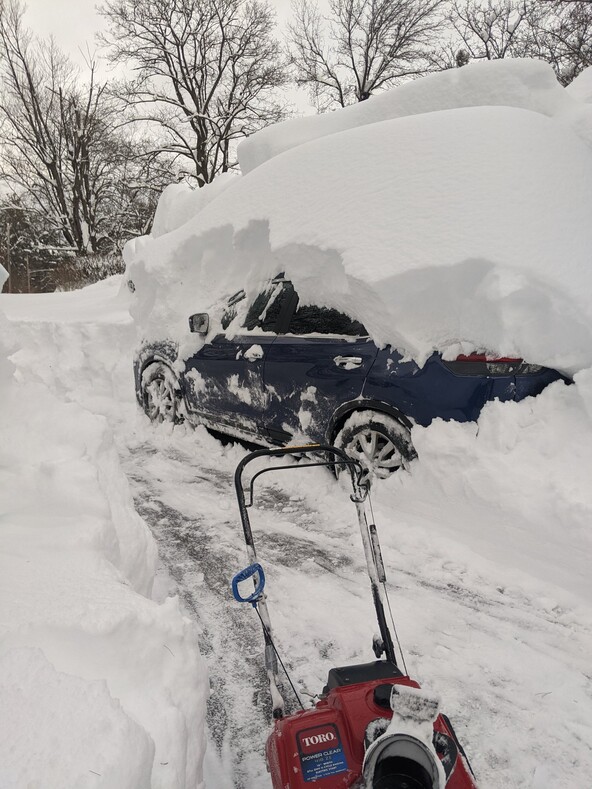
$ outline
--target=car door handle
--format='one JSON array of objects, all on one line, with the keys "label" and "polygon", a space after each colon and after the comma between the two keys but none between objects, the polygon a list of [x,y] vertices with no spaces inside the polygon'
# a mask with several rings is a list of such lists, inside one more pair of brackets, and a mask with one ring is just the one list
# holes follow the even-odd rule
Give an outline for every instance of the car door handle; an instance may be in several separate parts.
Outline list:
[{"label": "car door handle", "polygon": [[342,369],[348,370],[357,368],[361,366],[363,362],[362,357],[356,356],[336,356],[333,360],[336,366]]}]

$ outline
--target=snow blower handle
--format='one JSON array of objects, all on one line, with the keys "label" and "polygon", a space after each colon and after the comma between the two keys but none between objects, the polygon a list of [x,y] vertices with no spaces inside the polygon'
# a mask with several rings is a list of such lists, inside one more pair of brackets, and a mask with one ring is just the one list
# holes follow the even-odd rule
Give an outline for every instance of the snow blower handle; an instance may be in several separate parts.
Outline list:
[{"label": "snow blower handle", "polygon": [[[236,574],[232,580],[232,590],[235,600],[240,603],[250,603],[254,606],[261,599],[265,585],[265,576],[263,568],[259,563],[253,563]],[[240,593],[239,585],[244,582],[249,578],[253,578],[254,590],[250,595],[244,596]]]},{"label": "snow blower handle", "polygon": [[[355,502],[363,502],[367,497],[370,485],[359,482],[365,473],[360,462],[352,458],[342,449],[327,444],[308,444],[310,445],[290,446],[274,449],[261,449],[250,453],[237,465],[234,478],[235,487],[242,519],[243,519],[244,508],[252,507],[253,501],[254,482],[261,475],[269,472],[293,467],[294,466],[279,465],[263,469],[254,474],[249,484],[249,502],[246,503],[245,492],[242,482],[242,474],[247,464],[259,458],[268,457],[281,457],[289,455],[314,455],[325,454],[333,457],[329,459],[303,463],[298,464],[298,468],[321,466],[329,467],[344,466],[350,475],[353,491],[350,498]],[[245,532],[248,544],[253,541],[249,539],[250,535]]]},{"label": "snow blower handle", "polygon": [[[238,584],[255,574],[259,568],[248,511],[253,503],[253,488],[256,478],[266,472],[289,468],[302,468],[314,466],[343,466],[349,470],[353,489],[352,499],[358,507],[364,502],[368,494],[368,487],[359,483],[364,471],[359,462],[349,457],[343,450],[329,445],[316,444],[301,446],[291,446],[275,449],[263,449],[252,452],[240,461],[236,469],[234,480],[239,509],[250,566],[233,578],[233,592],[235,599],[246,602],[251,602],[261,621],[265,643],[265,665],[270,687],[273,707],[273,717],[277,719],[283,717],[284,701],[278,687],[277,658],[279,659],[273,640],[273,633],[263,587],[258,591],[259,584],[255,581],[255,590],[249,597],[243,598],[238,591]],[[260,458],[294,455],[317,455],[325,453],[334,459],[302,463],[297,466],[278,465],[260,470],[252,476],[249,487],[249,503],[246,499],[242,479],[243,471],[248,464]],[[258,578],[264,577],[262,569]],[[301,703],[296,690],[292,684],[295,693]]]}]

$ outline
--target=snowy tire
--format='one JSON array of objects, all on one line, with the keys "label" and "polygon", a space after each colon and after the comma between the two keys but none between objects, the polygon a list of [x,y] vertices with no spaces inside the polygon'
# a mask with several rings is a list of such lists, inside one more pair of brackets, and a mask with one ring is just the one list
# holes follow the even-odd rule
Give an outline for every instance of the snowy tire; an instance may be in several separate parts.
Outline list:
[{"label": "snowy tire", "polygon": [[178,382],[174,374],[168,366],[160,362],[149,365],[142,373],[141,384],[142,403],[144,411],[152,422],[178,424],[182,422],[183,418],[180,412],[182,399]]},{"label": "snowy tire", "polygon": [[334,440],[335,446],[342,449],[351,457],[360,462],[365,471],[362,481],[373,480],[374,478],[385,479],[398,470],[407,468],[410,462],[417,456],[411,440],[410,431],[390,416],[376,412],[358,411],[349,417],[338,432]]}]

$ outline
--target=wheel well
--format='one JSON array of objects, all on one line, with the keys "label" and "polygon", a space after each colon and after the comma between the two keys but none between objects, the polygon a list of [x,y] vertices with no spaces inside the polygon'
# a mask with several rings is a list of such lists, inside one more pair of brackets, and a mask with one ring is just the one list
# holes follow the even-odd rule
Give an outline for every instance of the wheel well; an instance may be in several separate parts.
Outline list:
[{"label": "wheel well", "polygon": [[356,412],[363,411],[374,412],[387,415],[395,419],[401,426],[410,430],[414,424],[407,417],[396,409],[386,404],[378,402],[364,402],[356,401],[356,402],[343,405],[334,415],[328,435],[329,444],[333,443],[337,435],[349,417]]},{"label": "wheel well", "polygon": [[176,378],[178,378],[173,369],[169,360],[165,358],[152,356],[148,358],[148,360],[143,363],[140,368],[140,380],[147,368],[151,366],[160,364],[166,366]]},{"label": "wheel well", "polygon": [[145,371],[148,367],[154,364],[162,364],[168,367],[173,375],[178,379],[180,377],[174,373],[173,365],[176,361],[178,357],[178,349],[176,345],[169,341],[163,341],[143,344],[135,353],[134,367],[137,377],[138,384],[140,384]]},{"label": "wheel well", "polygon": [[172,417],[167,421],[172,421],[176,424],[180,424],[185,421],[185,413],[184,409],[185,399],[178,376],[175,372],[169,360],[151,356],[138,369],[139,384],[137,388],[137,396],[139,404],[150,417],[147,407],[148,403],[148,388],[144,386],[144,379],[147,371],[153,367],[157,368],[154,378],[150,377],[150,381],[157,377],[162,377],[164,381],[168,383],[170,387],[169,391],[173,392]]},{"label": "wheel well", "polygon": [[167,368],[177,383],[176,393],[184,399],[184,394],[179,377],[175,372],[169,360],[161,357],[151,356],[141,366],[139,369],[138,385],[138,392],[140,404],[144,406],[146,394],[143,390],[142,382],[143,380],[144,374],[149,367],[157,365],[160,365]]}]

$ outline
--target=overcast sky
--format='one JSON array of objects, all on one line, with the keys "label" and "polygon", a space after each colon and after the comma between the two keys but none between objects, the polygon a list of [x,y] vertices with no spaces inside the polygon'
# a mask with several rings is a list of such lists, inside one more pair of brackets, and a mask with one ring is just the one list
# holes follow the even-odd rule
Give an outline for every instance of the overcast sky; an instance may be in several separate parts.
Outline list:
[{"label": "overcast sky", "polygon": [[[60,47],[75,58],[80,59],[80,50],[85,51],[87,45],[93,52],[96,48],[94,36],[103,27],[103,20],[96,11],[96,7],[102,3],[98,0],[25,0],[27,9],[26,22],[38,35],[44,36],[53,35]],[[271,4],[276,10],[279,26],[283,27],[290,14],[290,0],[272,0]]]},{"label": "overcast sky", "polygon": [[[101,0],[25,0],[27,9],[25,19],[27,25],[39,36],[46,37],[53,35],[59,47],[68,54],[81,66],[84,61],[84,54],[89,50],[92,55],[97,51],[95,36],[104,26],[104,20],[95,9],[101,4]],[[293,87],[287,91],[288,100],[294,105],[297,113],[309,114],[316,112],[310,104],[307,90]],[[271,0],[271,4],[276,11],[278,22],[278,36],[282,35],[283,30],[291,14],[291,0]],[[105,78],[105,73],[100,63],[99,73]]]},{"label": "overcast sky", "polygon": [[44,37],[53,35],[60,47],[75,57],[80,49],[84,49],[88,45],[92,52],[95,47],[94,36],[101,27],[102,21],[95,9],[96,4],[95,0],[26,0],[27,11],[25,19],[28,25],[39,35]]}]

